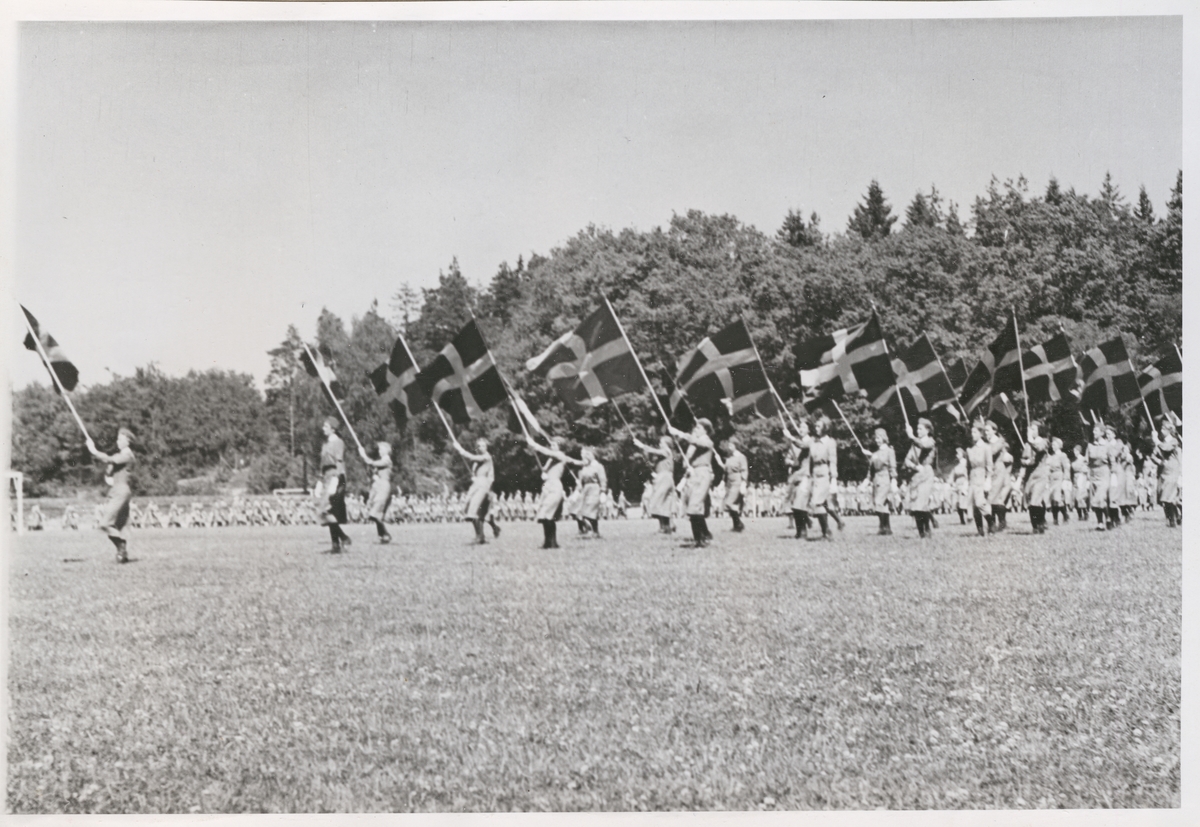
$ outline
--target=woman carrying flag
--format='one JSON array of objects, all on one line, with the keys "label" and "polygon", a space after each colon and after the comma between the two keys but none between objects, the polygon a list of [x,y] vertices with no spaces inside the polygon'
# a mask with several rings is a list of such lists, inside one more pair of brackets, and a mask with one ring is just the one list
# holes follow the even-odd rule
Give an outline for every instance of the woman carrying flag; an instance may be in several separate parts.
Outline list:
[{"label": "woman carrying flag", "polygon": [[1097,530],[1110,529],[1108,508],[1111,479],[1111,456],[1105,436],[1106,432],[1103,424],[1097,417],[1093,430],[1093,440],[1088,446],[1086,454],[1089,474],[1089,504],[1095,513],[1097,521]]},{"label": "woman carrying flag", "polygon": [[809,507],[809,511],[816,517],[821,529],[821,539],[828,541],[832,539],[828,524],[829,513],[836,511],[833,502],[834,491],[837,481],[837,443],[829,434],[830,420],[822,413],[815,419],[814,426],[816,436],[810,449],[811,473],[812,484]]},{"label": "woman carrying flag", "polygon": [[579,483],[581,494],[579,509],[579,517],[590,530],[593,538],[600,538],[598,522],[601,514],[602,493],[607,489],[607,476],[604,467],[596,458],[594,449],[585,446],[581,451],[581,468],[579,472]]},{"label": "woman carrying flag", "polygon": [[874,453],[862,451],[868,457],[873,508],[879,520],[878,534],[882,536],[891,535],[890,520],[890,509],[887,498],[891,490],[892,482],[896,474],[896,463],[895,452],[889,441],[886,429],[876,428],[874,433],[877,447]]},{"label": "woman carrying flag", "polygon": [[960,518],[960,524],[966,525],[966,515],[971,509],[968,465],[966,457],[966,450],[961,447],[956,447],[956,464],[951,473],[951,490],[950,497]]},{"label": "woman carrying flag", "polygon": [[807,422],[801,420],[798,424],[798,435],[793,435],[785,426],[783,433],[790,445],[785,461],[789,470],[787,499],[786,506],[792,513],[796,539],[807,539],[807,532],[809,525],[808,513],[812,490],[811,459],[810,454],[813,442],[809,433]]},{"label": "woman carrying flag", "polygon": [[392,449],[390,442],[380,441],[377,444],[379,459],[371,460],[364,449],[360,447],[360,456],[364,463],[373,469],[373,477],[367,504],[367,516],[376,526],[380,544],[388,544],[392,539],[386,528],[384,519],[393,494],[391,479],[393,464],[391,457]]},{"label": "woman carrying flag", "polygon": [[129,483],[129,470],[134,461],[131,445],[134,435],[129,429],[122,427],[118,430],[116,454],[108,455],[99,451],[91,437],[87,436],[86,445],[93,457],[107,464],[105,478],[111,486],[107,503],[98,527],[106,533],[116,550],[117,563],[128,563],[127,544],[122,532],[129,520],[132,493]]},{"label": "woman carrying flag", "polygon": [[326,438],[320,453],[320,466],[322,477],[322,497],[321,522],[328,527],[332,545],[329,553],[339,553],[352,544],[351,538],[340,528],[347,520],[345,496],[346,486],[346,477],[344,457],[345,449],[344,443],[336,432],[340,421],[331,416],[325,419],[322,428]]},{"label": "woman carrying flag", "polygon": [[647,454],[657,458],[647,501],[643,505],[646,513],[655,518],[659,524],[659,533],[668,534],[675,532],[672,520],[676,502],[676,494],[674,476],[674,453],[670,437],[664,434],[656,448],[633,438],[634,445]]},{"label": "woman carrying flag", "polygon": [[709,492],[713,477],[712,467],[714,447],[710,434],[712,427],[710,420],[701,417],[696,419],[695,426],[690,433],[668,426],[672,435],[689,443],[684,459],[688,469],[688,480],[686,510],[691,526],[696,547],[704,547],[712,537],[706,524]]},{"label": "woman carrying flag", "polygon": [[986,440],[992,453],[991,490],[989,496],[989,502],[992,512],[989,521],[989,531],[994,530],[998,532],[1007,530],[1006,516],[1009,499],[1012,493],[1012,477],[1011,473],[1013,458],[1006,440],[999,434],[998,427],[993,420],[987,420],[984,426]]},{"label": "woman carrying flag", "polygon": [[477,454],[468,453],[451,434],[453,448],[466,460],[471,463],[472,483],[466,495],[464,506],[464,515],[473,525],[476,535],[475,544],[487,544],[484,528],[485,519],[491,523],[494,533],[499,537],[499,529],[489,511],[491,500],[491,491],[494,480],[494,461],[488,450],[489,442],[481,436],[476,443]]},{"label": "woman carrying flag", "polygon": [[992,485],[991,478],[993,470],[993,454],[990,446],[985,439],[985,428],[978,422],[971,427],[971,437],[972,443],[965,453],[968,477],[969,501],[979,536],[985,536],[984,523],[986,517],[989,535],[993,529],[993,519],[990,509],[989,497]]},{"label": "woman carrying flag", "polygon": [[1173,423],[1166,419],[1161,426],[1162,437],[1152,430],[1152,435],[1155,447],[1153,456],[1158,467],[1159,483],[1158,501],[1163,505],[1169,528],[1181,524],[1181,500],[1179,482],[1181,471],[1181,445],[1177,437]]},{"label": "woman carrying flag", "polygon": [[561,515],[565,496],[562,478],[567,465],[583,466],[583,461],[573,459],[562,452],[558,438],[550,438],[549,448],[542,447],[527,435],[526,440],[530,448],[548,458],[541,470],[542,490],[537,503],[535,518],[543,527],[544,538],[543,549],[555,549],[559,547],[556,534],[557,522]]},{"label": "woman carrying flag", "polygon": [[919,537],[923,539],[932,537],[932,512],[934,507],[933,490],[936,477],[934,469],[937,463],[937,454],[931,421],[925,418],[920,418],[915,434],[911,425],[906,421],[906,431],[913,443],[905,459],[905,467],[914,471],[910,483],[911,509],[917,524]]},{"label": "woman carrying flag", "polygon": [[1040,435],[1040,427],[1038,421],[1028,423],[1027,440],[1022,452],[1022,464],[1025,477],[1023,488],[1033,533],[1039,534],[1045,533],[1046,527],[1045,513],[1049,498],[1049,446],[1046,439]]}]

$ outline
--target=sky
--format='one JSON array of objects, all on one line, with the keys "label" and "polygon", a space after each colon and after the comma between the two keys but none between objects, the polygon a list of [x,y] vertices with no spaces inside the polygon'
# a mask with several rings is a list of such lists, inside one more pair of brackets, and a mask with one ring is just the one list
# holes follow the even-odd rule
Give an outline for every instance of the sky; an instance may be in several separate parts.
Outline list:
[{"label": "sky", "polygon": [[[772,234],[790,208],[819,213],[825,232],[839,232],[874,178],[899,215],[916,192],[936,187],[965,217],[991,180],[1026,176],[1037,195],[1051,176],[1081,192],[1096,193],[1107,171],[1130,200],[1144,184],[1160,215],[1183,159],[1183,27],[1178,17],[676,22],[21,23],[17,32],[13,292],[60,342],[90,385],[154,362],[170,375],[217,367],[265,377],[269,351],[293,324],[310,340],[323,306],[349,321],[377,300],[386,314],[399,286],[430,287],[455,256],[469,281],[485,285],[501,263],[548,252],[589,225],[649,230],[690,209],[729,214]],[[7,350],[11,386],[49,382],[35,355]]]}]

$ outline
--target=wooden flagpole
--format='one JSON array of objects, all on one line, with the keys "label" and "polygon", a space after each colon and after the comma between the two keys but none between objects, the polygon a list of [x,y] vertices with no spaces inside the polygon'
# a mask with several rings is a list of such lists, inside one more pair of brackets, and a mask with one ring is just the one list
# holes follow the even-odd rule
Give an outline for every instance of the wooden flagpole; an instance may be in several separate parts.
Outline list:
[{"label": "wooden flagpole", "polygon": [[[756,344],[753,339],[748,326],[743,318],[739,313],[739,318],[746,329],[747,335],[750,340],[769,388],[779,410],[779,416],[782,424],[786,427],[789,420],[791,421],[794,428],[799,431],[798,425],[792,417],[789,409],[785,406],[781,397],[770,379]],[[785,414],[788,418],[785,420]]]},{"label": "wooden flagpole", "polygon": [[[318,369],[318,377],[325,387],[341,418],[348,430],[360,452],[365,453],[365,450],[360,440],[328,382]],[[306,343],[302,339],[301,343],[310,361],[315,367],[317,363],[311,351]]]},{"label": "wooden flagpole", "polygon": [[830,398],[829,400],[838,412],[861,451],[866,453],[866,450],[862,443],[857,436],[841,408],[836,399]]},{"label": "wooden flagpole", "polygon": [[50,374],[54,385],[59,389],[59,394],[65,401],[86,440],[91,438],[84,424],[55,371],[44,349],[40,338],[32,325],[23,309],[22,316],[30,335],[34,342],[39,355]]},{"label": "wooden flagpole", "polygon": [[[1031,422],[1028,396],[1027,392],[1019,334],[1019,329],[1014,305],[1011,309],[1018,356],[1018,362],[1020,373],[1026,418],[1026,426],[1029,427]],[[1019,427],[1017,430],[1019,435]]]},{"label": "wooden flagpole", "polygon": [[604,296],[605,303],[618,327],[627,347],[634,358],[645,385],[662,417],[667,430],[680,453],[685,454],[682,447],[672,431],[669,419],[649,380],[639,359],[610,301]]}]

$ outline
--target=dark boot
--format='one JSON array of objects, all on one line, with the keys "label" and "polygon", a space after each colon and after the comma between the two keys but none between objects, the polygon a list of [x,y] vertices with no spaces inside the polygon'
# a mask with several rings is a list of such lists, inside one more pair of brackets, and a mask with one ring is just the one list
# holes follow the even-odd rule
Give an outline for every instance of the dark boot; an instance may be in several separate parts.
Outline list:
[{"label": "dark boot", "polygon": [[1108,516],[1111,527],[1114,528],[1119,527],[1121,523],[1120,513],[1118,508],[1109,507],[1108,512]]},{"label": "dark boot", "polygon": [[821,529],[821,540],[832,540],[832,536],[830,533],[828,523],[828,514],[818,514],[816,517]]},{"label": "dark boot", "polygon": [[1164,510],[1167,521],[1169,527],[1175,527],[1174,505],[1168,503],[1164,505]]},{"label": "dark boot", "polygon": [[698,518],[702,536],[705,546],[709,541],[713,540],[713,536],[707,525],[706,518],[707,517],[701,516]]},{"label": "dark boot", "polygon": [[879,523],[878,535],[882,536],[888,533],[885,527],[886,525],[886,515],[882,514],[877,514],[878,519]]},{"label": "dark boot", "polygon": [[494,537],[498,538],[501,533],[501,529],[493,516],[489,516],[488,521],[493,531]]},{"label": "dark boot", "polygon": [[960,525],[966,525],[966,511],[963,509],[957,509],[960,520]]},{"label": "dark boot", "polygon": [[551,521],[543,519],[539,521],[542,525],[544,538],[542,549],[548,549],[552,548],[551,541]]},{"label": "dark boot", "polygon": [[741,519],[740,514],[732,511],[731,516],[733,524],[733,531],[737,533],[744,531],[745,526]]},{"label": "dark boot", "polygon": [[704,544],[704,531],[700,523],[702,518],[693,515],[689,515],[689,519],[691,526],[694,544],[697,548]]},{"label": "dark boot", "polygon": [[987,525],[987,534],[990,535],[996,533],[996,519],[994,514],[988,513],[985,517]]},{"label": "dark boot", "polygon": [[482,545],[487,543],[486,537],[484,531],[484,520],[476,518],[471,520],[475,531],[476,538],[474,543]]},{"label": "dark boot", "polygon": [[599,538],[598,518],[589,518],[588,521],[592,531],[595,537]]},{"label": "dark boot", "polygon": [[551,520],[547,521],[549,530],[550,548],[555,549],[561,548],[557,542],[557,522]]},{"label": "dark boot", "polygon": [[890,514],[885,513],[885,514],[880,515],[881,517],[883,528],[883,534],[890,536],[894,533],[890,527]]},{"label": "dark boot", "polygon": [[337,525],[329,525],[328,530],[331,541],[331,546],[330,553],[336,554],[342,551],[340,536],[341,533]]},{"label": "dark boot", "polygon": [[806,539],[806,529],[804,513],[797,510],[792,510],[793,522],[795,529],[795,538],[800,539]]},{"label": "dark boot", "polygon": [[979,536],[985,536],[984,519],[982,512],[977,507],[974,511],[974,520],[977,530]]}]

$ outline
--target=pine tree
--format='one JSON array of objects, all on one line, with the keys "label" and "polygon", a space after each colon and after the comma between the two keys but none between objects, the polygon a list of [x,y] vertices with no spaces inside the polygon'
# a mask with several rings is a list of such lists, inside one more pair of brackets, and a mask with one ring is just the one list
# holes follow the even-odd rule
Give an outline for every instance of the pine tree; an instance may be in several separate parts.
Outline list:
[{"label": "pine tree", "polygon": [[777,239],[782,242],[794,247],[813,247],[822,243],[824,239],[819,227],[819,216],[814,211],[811,215],[809,223],[805,223],[803,216],[799,211],[789,209],[781,227],[776,234]]},{"label": "pine tree", "polygon": [[856,232],[868,241],[876,240],[890,235],[892,225],[898,220],[891,213],[891,207],[886,201],[878,181],[873,179],[870,184],[863,204],[856,205],[854,213],[848,224],[848,231]]}]

